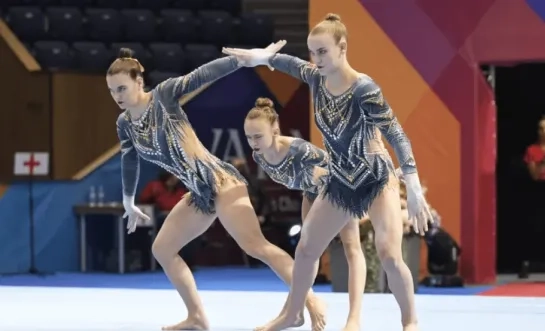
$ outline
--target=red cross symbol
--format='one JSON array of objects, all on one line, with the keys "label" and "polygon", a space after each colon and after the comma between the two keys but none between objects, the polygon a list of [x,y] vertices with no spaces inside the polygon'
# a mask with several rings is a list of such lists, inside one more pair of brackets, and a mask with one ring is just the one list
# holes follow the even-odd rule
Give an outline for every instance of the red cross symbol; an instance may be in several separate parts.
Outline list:
[{"label": "red cross symbol", "polygon": [[30,158],[29,160],[24,162],[24,166],[29,168],[30,175],[32,175],[34,172],[34,168],[40,165],[41,164],[40,162],[35,160],[34,155],[33,153],[30,154]]}]

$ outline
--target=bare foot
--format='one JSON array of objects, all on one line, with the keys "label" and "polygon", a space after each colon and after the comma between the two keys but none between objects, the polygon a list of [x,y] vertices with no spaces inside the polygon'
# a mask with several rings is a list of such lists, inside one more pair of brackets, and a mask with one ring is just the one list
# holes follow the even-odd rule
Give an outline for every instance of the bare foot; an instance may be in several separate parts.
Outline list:
[{"label": "bare foot", "polygon": [[295,328],[302,326],[305,322],[304,316],[304,312],[300,312],[297,316],[297,318],[293,325],[290,327]]},{"label": "bare foot", "polygon": [[298,319],[298,317],[292,318],[289,317],[285,314],[281,314],[276,318],[268,323],[266,325],[255,328],[254,331],[280,331],[285,329],[290,328],[295,326]]},{"label": "bare foot", "polygon": [[162,326],[162,330],[208,330],[209,328],[209,324],[206,318],[202,317],[190,317],[185,320],[177,324],[169,326],[163,327]]},{"label": "bare foot", "polygon": [[[290,326],[287,328],[296,328],[301,326],[304,325],[305,320],[304,319],[304,312],[302,312],[297,315],[297,316],[294,323]],[[258,327],[253,330],[257,331],[261,331],[268,330],[271,324],[276,321],[276,319],[263,326]],[[285,314],[283,310],[280,315],[281,316],[283,316]]]},{"label": "bare foot", "polygon": [[359,322],[355,321],[347,321],[346,325],[345,326],[342,330],[343,331],[358,331],[360,330],[360,326]]},{"label": "bare foot", "polygon": [[409,324],[403,327],[403,331],[418,331],[418,327],[417,323],[412,323],[410,324]]},{"label": "bare foot", "polygon": [[306,305],[310,315],[311,321],[311,326],[313,331],[321,331],[325,329],[326,321],[326,306],[325,302],[321,299],[316,297],[312,300],[308,300]]}]

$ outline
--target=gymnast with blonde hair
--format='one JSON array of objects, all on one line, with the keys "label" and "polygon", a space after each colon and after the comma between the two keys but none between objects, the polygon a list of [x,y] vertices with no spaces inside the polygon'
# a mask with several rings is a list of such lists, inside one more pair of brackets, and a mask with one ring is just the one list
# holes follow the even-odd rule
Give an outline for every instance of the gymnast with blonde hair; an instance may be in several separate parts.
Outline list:
[{"label": "gymnast with blonde hair", "polygon": [[[302,139],[281,135],[279,124],[279,117],[271,100],[267,98],[258,98],[253,108],[248,112],[244,124],[244,128],[247,140],[253,151],[253,159],[268,175],[272,180],[290,189],[302,191],[303,195],[301,213],[304,222],[310,209],[319,192],[323,180],[327,179],[327,168],[328,158],[326,152],[314,145]],[[344,331],[359,330],[362,298],[365,289],[366,275],[366,264],[361,245],[359,229],[359,219],[354,218],[340,230],[340,237],[342,241],[349,268],[349,312]]]},{"label": "gymnast with blonde hair", "polygon": [[296,250],[292,283],[285,307],[275,319],[257,329],[261,331],[282,330],[289,327],[302,309],[308,292],[312,285],[317,272],[316,262],[334,237],[346,224],[355,218],[359,219],[368,214],[375,231],[375,245],[384,270],[387,274],[389,286],[401,310],[401,323],[404,331],[417,331],[418,327],[412,276],[402,257],[401,247],[403,231],[401,223],[399,185],[392,160],[381,139],[383,135],[395,152],[406,182],[409,218],[413,222],[415,231],[423,234],[432,218],[422,190],[410,142],[385,98],[381,89],[372,78],[353,69],[347,61],[347,30],[337,14],[329,14],[310,31],[307,42],[313,64],[293,56],[273,53],[268,50],[223,48],[223,54],[236,56],[243,66],[267,65],[307,83],[310,89],[314,106],[315,122],[322,134],[325,148],[329,156],[327,181],[310,209],[302,227],[300,242]]},{"label": "gymnast with blonde hair", "polygon": [[[168,215],[151,247],[153,253],[184,302],[188,315],[185,320],[177,324],[162,328],[166,330],[209,330],[209,324],[190,269],[178,254],[181,248],[208,229],[217,217],[228,232],[245,252],[267,264],[287,283],[291,282],[293,260],[288,254],[265,239],[261,231],[258,220],[248,196],[245,179],[232,165],[219,159],[208,151],[199,140],[179,102],[182,96],[237,70],[240,66],[236,57],[230,56],[214,60],[183,76],[165,80],[149,92],[144,91],[143,68],[130,49],[121,49],[119,56],[108,69],[106,79],[109,90],[114,100],[123,111],[117,120],[117,131],[121,145],[121,164],[122,170],[123,204],[128,221],[128,232],[133,233],[140,219],[150,219],[135,204],[134,198],[138,180],[140,159],[153,163],[179,178],[189,191]],[[321,328],[325,321],[324,307],[311,291],[305,298],[314,328]],[[265,51],[274,53],[283,47],[286,42],[278,42],[267,47]],[[303,325],[303,314],[299,313],[293,325]]]}]

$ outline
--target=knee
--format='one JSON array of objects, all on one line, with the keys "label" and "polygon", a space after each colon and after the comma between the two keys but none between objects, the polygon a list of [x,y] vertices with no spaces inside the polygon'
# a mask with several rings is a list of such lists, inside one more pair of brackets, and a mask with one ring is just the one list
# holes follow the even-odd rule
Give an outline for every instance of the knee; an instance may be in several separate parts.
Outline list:
[{"label": "knee", "polygon": [[259,238],[248,238],[238,242],[239,245],[244,252],[248,255],[254,258],[262,261],[267,259],[267,247],[272,244],[263,237]]},{"label": "knee", "polygon": [[176,255],[177,253],[178,252],[173,252],[172,248],[168,245],[165,243],[158,237],[154,241],[151,248],[152,252],[153,255],[158,262],[161,263],[166,260]]},{"label": "knee", "polygon": [[391,240],[383,240],[377,239],[375,243],[377,254],[380,260],[385,271],[386,271],[398,268],[403,262],[401,249],[400,244]]},{"label": "knee", "polygon": [[297,246],[295,254],[296,258],[301,259],[309,259],[318,260],[324,251],[320,249],[316,243],[311,240],[302,232],[300,240]]}]

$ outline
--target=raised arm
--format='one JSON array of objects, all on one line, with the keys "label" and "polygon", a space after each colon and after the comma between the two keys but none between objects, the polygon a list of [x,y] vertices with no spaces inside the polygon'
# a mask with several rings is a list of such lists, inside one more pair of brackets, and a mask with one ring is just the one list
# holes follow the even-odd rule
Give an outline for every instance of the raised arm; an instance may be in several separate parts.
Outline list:
[{"label": "raised arm", "polygon": [[268,64],[273,68],[285,73],[310,85],[312,84],[314,80],[320,76],[317,67],[311,63],[296,57],[284,54],[277,54],[272,55],[269,59]]},{"label": "raised arm", "polygon": [[139,157],[130,137],[127,131],[128,124],[124,114],[121,114],[117,121],[117,132],[121,146],[121,164],[122,176],[123,198],[124,204],[129,203],[134,204],[134,200],[138,181],[140,168],[139,165]]},{"label": "raised arm", "polygon": [[399,162],[401,170],[405,176],[409,174],[417,173],[416,165],[411,145],[409,140],[403,129],[399,123],[393,111],[385,99],[379,86],[375,83],[371,81],[361,86],[359,107],[364,114],[381,132],[393,149]]},{"label": "raised arm", "polygon": [[158,89],[164,98],[178,100],[184,95],[192,92],[200,88],[205,85],[223,77],[235,71],[239,68],[238,60],[233,56],[229,56],[214,60],[208,63],[203,65],[186,75],[174,78],[170,78],[159,84]]}]

